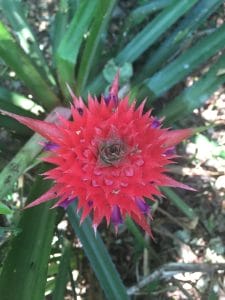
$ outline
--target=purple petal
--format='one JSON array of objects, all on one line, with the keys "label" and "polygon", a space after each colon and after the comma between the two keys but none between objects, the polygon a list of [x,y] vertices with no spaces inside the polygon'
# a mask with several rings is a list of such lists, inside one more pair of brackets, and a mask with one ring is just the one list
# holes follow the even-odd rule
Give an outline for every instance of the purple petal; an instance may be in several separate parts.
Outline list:
[{"label": "purple petal", "polygon": [[110,95],[106,95],[105,97],[104,95],[104,100],[107,105],[110,103],[111,97]]},{"label": "purple petal", "polygon": [[44,150],[47,151],[57,150],[59,147],[60,146],[52,142],[44,142]]},{"label": "purple petal", "polygon": [[170,147],[169,149],[168,147],[164,153],[164,155],[169,156],[177,154],[176,153],[176,148],[174,147]]},{"label": "purple petal", "polygon": [[88,206],[91,207],[93,206],[93,201],[92,200],[88,200]]},{"label": "purple petal", "polygon": [[150,210],[150,209],[149,205],[145,202],[143,198],[139,197],[135,197],[135,200],[136,204],[140,210],[143,214],[149,214]]},{"label": "purple petal", "polygon": [[83,109],[80,107],[77,108],[78,113],[82,116],[83,114]]},{"label": "purple petal", "polygon": [[78,198],[66,198],[68,199],[64,199],[66,200],[62,202],[59,206],[65,209],[67,209],[67,208],[71,203],[77,199]]},{"label": "purple petal", "polygon": [[108,95],[104,96],[104,100],[107,105],[112,101],[115,107],[118,106],[118,102],[119,102],[118,96],[114,95],[109,93]]},{"label": "purple petal", "polygon": [[152,122],[151,124],[151,128],[159,128],[161,125],[161,123],[159,119],[155,117]]},{"label": "purple petal", "polygon": [[111,217],[111,222],[115,225],[113,226],[118,226],[118,225],[123,223],[123,221],[120,209],[117,205],[115,205],[112,210]]}]

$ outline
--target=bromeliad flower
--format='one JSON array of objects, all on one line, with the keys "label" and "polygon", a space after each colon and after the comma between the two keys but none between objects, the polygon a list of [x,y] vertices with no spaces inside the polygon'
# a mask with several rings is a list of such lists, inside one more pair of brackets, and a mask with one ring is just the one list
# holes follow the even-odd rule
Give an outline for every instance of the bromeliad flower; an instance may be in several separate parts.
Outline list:
[{"label": "bromeliad flower", "polygon": [[74,102],[71,108],[72,120],[68,120],[60,116],[60,126],[2,111],[1,113],[12,117],[41,135],[47,139],[44,149],[51,154],[44,161],[53,164],[53,168],[44,174],[45,178],[53,180],[55,184],[52,188],[26,207],[31,207],[55,198],[59,199],[53,207],[60,206],[65,208],[73,201],[78,201],[78,209],[82,209],[81,223],[90,213],[93,217],[93,226],[95,230],[105,216],[108,225],[111,221],[116,230],[123,221],[127,214],[146,231],[151,235],[151,231],[147,221],[147,216],[150,216],[150,210],[145,198],[154,200],[155,196],[160,196],[159,186],[166,186],[178,187],[186,189],[192,189],[187,186],[174,180],[166,175],[167,167],[176,156],[174,152],[174,146],[186,138],[193,134],[193,129],[175,130],[162,129],[161,121],[151,116],[151,111],[143,113],[144,101],[136,110],[134,101],[131,105],[127,96],[120,100],[118,96],[118,76],[117,74],[107,97],[102,96],[99,102],[95,97],[89,96],[87,106],[70,91]]}]

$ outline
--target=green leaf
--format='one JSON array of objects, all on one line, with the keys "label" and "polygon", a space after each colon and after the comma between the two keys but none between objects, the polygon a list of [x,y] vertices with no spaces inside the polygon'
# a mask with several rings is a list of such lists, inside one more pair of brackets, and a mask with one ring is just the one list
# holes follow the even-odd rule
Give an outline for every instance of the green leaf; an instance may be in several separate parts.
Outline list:
[{"label": "green leaf", "polygon": [[69,26],[58,48],[56,56],[57,66],[57,73],[60,85],[65,97],[67,97],[69,94],[66,88],[66,83],[69,84],[72,89],[75,90],[75,81],[74,74],[77,61],[78,54],[82,43],[87,37],[89,33],[88,30],[92,20],[95,15],[95,11],[98,1],[96,0],[89,1],[87,0],[83,0],[79,5]]},{"label": "green leaf", "polygon": [[85,47],[82,53],[80,66],[77,78],[77,82],[79,94],[82,94],[86,84],[88,78],[97,53],[98,48],[103,32],[105,32],[110,18],[111,14],[117,0],[109,0],[107,1],[103,0],[99,0],[96,8],[96,12],[95,12],[98,17],[94,19],[93,23],[90,28],[86,41]]},{"label": "green leaf", "polygon": [[67,211],[69,220],[73,229],[79,238],[83,246],[84,251],[87,256],[103,290],[104,290],[106,298],[112,300],[116,299],[121,300],[129,299],[128,295],[126,294],[126,290],[120,278],[120,277],[113,264],[109,254],[105,247],[99,234],[98,235],[97,231],[95,236],[91,223],[90,219],[88,217],[80,226],[80,217],[75,213],[76,209],[76,204],[74,203],[68,207]]},{"label": "green leaf", "polygon": [[[13,158],[5,167],[1,172],[0,175],[0,199],[2,199],[12,188],[17,179],[32,163],[34,159],[39,153],[43,147],[39,144],[45,140],[37,134],[34,134],[30,139]],[[55,121],[55,114],[58,110],[62,114],[63,111],[59,108],[56,108],[56,109],[52,111],[46,119],[46,120],[50,122]]]},{"label": "green leaf", "polygon": [[13,28],[14,32],[19,39],[20,45],[23,49],[25,53],[27,53],[32,60],[36,65],[42,74],[52,85],[56,84],[55,80],[50,71],[42,53],[39,48],[36,38],[29,25],[26,19],[24,14],[24,10],[22,4],[20,0],[0,0],[1,7],[4,14],[7,18]]},{"label": "green leaf", "polygon": [[[1,87],[0,88],[0,102],[2,102],[2,105],[9,105],[9,108],[12,104],[15,110],[13,111],[12,112],[24,115],[24,116],[28,116],[33,117],[35,116],[33,112],[33,111],[37,112],[42,110],[43,112],[43,108],[35,103],[35,102],[18,93],[9,91],[8,89]],[[7,108],[4,110],[8,110]],[[37,114],[36,117],[37,118],[38,118]]]},{"label": "green leaf", "polygon": [[[146,50],[156,42],[165,31],[169,28],[197,2],[197,0],[182,0],[184,1],[177,0],[173,0],[172,4],[166,8],[159,14],[147,25],[143,29],[143,30],[134,37],[122,50],[114,59],[117,65],[122,65],[126,62],[133,62],[137,60]],[[92,93],[99,94],[102,90],[104,83],[106,86],[102,73],[88,86],[87,91],[90,91]]]},{"label": "green leaf", "polygon": [[192,113],[194,109],[199,107],[205,103],[209,98],[221,85],[225,83],[225,72],[223,75],[222,71],[225,67],[225,56],[221,55],[217,62],[211,67],[209,69],[207,73],[203,75],[203,77],[196,82],[190,87],[185,89],[181,94],[169,103],[166,106],[161,112],[160,110],[159,116],[166,116],[165,123],[167,125],[179,120],[191,113]]},{"label": "green leaf", "polygon": [[37,134],[34,134],[30,139],[21,149],[14,157],[5,167],[1,172],[0,175],[0,199],[3,199],[12,188],[14,184],[18,178],[32,162],[37,155],[41,151],[42,147],[39,143],[44,140]]},{"label": "green leaf", "polygon": [[28,86],[36,98],[45,108],[50,109],[56,106],[59,101],[57,97],[50,88],[31,60],[23,51],[16,42],[10,33],[4,25],[4,24],[0,22],[0,57],[4,60],[6,64],[14,70],[19,78]]},{"label": "green leaf", "polygon": [[149,246],[142,234],[136,225],[130,217],[126,217],[126,218],[125,222],[127,227],[129,231],[133,234],[136,241],[136,245],[137,243],[139,247],[143,249],[145,248],[149,248]]},{"label": "green leaf", "polygon": [[[13,119],[10,118],[6,116],[1,116],[0,119],[0,127],[6,128],[7,129],[21,136],[26,136],[30,137],[32,133],[33,132],[29,129],[20,124]],[[6,109],[10,106],[5,106],[1,104],[0,103],[0,108]],[[0,149],[2,146],[3,145],[0,145]],[[8,110],[11,111],[11,109]]]},{"label": "green leaf", "polygon": [[[2,109],[11,112],[29,117],[38,117],[28,110],[23,109],[21,106],[24,104],[24,108],[27,105],[31,105],[35,106],[33,102],[21,95],[14,93],[12,93],[6,89],[0,88],[0,109]],[[13,119],[6,116],[1,116],[0,121],[0,127],[3,127],[13,131],[21,135],[26,135],[30,136],[32,132],[31,130],[18,123],[18,122]],[[16,105],[20,103],[20,106]]]},{"label": "green leaf", "polygon": [[52,24],[50,32],[51,36],[52,44],[53,58],[55,65],[56,63],[56,57],[57,51],[61,41],[63,38],[65,33],[68,26],[69,18],[69,5],[68,0],[60,0],[57,11]]},{"label": "green leaf", "polygon": [[[56,219],[56,210],[49,210],[51,203],[46,203],[37,207],[23,211],[18,226],[22,230],[12,239],[9,252],[4,263],[0,277],[0,290],[1,300],[17,300],[21,299],[26,300],[43,300],[44,298],[45,287],[46,283],[48,262],[51,249],[51,244],[53,236]],[[50,186],[49,182],[42,180],[38,178],[33,187],[29,199],[32,200],[36,198],[46,191]]]},{"label": "green leaf", "polygon": [[172,189],[166,187],[162,187],[160,188],[163,192],[177,208],[182,212],[191,220],[196,220],[197,216],[194,210],[185,203]]},{"label": "green leaf", "polygon": [[69,278],[69,272],[70,260],[71,250],[71,246],[68,241],[67,241],[64,247],[62,257],[61,256],[58,272],[56,278],[54,291],[53,292],[52,300],[64,300],[64,296],[66,288],[67,283]]},{"label": "green leaf", "polygon": [[166,63],[166,60],[175,53],[177,54],[183,50],[189,45],[191,39],[191,35],[195,29],[199,27],[199,25],[203,23],[209,15],[213,14],[216,9],[225,1],[221,0],[200,0],[187,14],[178,24],[172,33],[169,34],[166,38],[155,51],[152,51],[147,61],[141,71],[134,79],[136,83],[153,74],[154,74],[161,65]]},{"label": "green leaf", "polygon": [[0,214],[11,214],[12,212],[6,205],[0,202]]},{"label": "green leaf", "polygon": [[213,33],[199,41],[197,44],[186,51],[175,60],[161,70],[152,77],[145,81],[145,86],[153,93],[155,97],[162,95],[164,93],[174,85],[180,81],[197,68],[197,67],[208,59],[218,51],[224,47],[223,41],[225,38],[225,25],[223,25],[214,32]]},{"label": "green leaf", "polygon": [[172,2],[170,6],[165,9],[159,14],[155,18],[152,22],[151,22],[135,37],[128,44],[118,55],[116,60],[120,65],[126,61],[133,62],[159,38],[169,27],[175,23],[177,19],[178,19],[195,4],[198,0],[189,0],[177,1],[177,0]]},{"label": "green leaf", "polygon": [[154,13],[159,10],[161,10],[166,7],[172,4],[173,2],[173,0],[152,0],[150,3],[142,5],[134,9],[129,16],[129,22],[131,27],[140,23],[148,16],[153,13]]},{"label": "green leaf", "polygon": [[123,64],[120,68],[116,65],[114,60],[112,59],[108,61],[103,70],[103,74],[104,78],[107,82],[107,83],[111,85],[112,82],[115,77],[115,76],[119,69],[120,73],[120,77],[119,80],[121,84],[128,82],[131,77],[132,77],[133,73],[133,71],[132,64],[128,63],[128,62]]}]

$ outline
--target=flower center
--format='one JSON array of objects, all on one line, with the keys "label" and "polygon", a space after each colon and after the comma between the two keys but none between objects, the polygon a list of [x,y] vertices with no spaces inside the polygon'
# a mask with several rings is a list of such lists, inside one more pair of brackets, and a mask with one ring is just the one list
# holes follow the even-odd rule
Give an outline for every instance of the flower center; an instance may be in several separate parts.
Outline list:
[{"label": "flower center", "polygon": [[125,152],[125,147],[124,143],[120,140],[108,140],[110,141],[106,141],[101,144],[99,150],[99,157],[102,162],[108,165],[113,165],[120,161],[124,156]]}]

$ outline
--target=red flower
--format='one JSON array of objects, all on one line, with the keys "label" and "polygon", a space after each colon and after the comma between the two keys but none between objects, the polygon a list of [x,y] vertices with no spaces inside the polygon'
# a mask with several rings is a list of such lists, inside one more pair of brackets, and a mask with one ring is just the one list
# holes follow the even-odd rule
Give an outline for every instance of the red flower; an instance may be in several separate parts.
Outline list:
[{"label": "red flower", "polygon": [[143,113],[144,102],[135,110],[135,101],[130,105],[128,95],[122,99],[118,99],[118,74],[114,81],[108,96],[102,96],[100,102],[93,96],[88,96],[88,106],[85,105],[81,98],[76,98],[71,91],[74,103],[71,107],[72,122],[60,117],[60,125],[55,125],[50,123],[29,118],[2,111],[1,112],[10,116],[37,132],[48,140],[45,146],[45,151],[50,151],[50,155],[43,160],[56,166],[44,174],[46,179],[51,179],[56,183],[53,187],[39,198],[26,207],[31,207],[52,199],[59,198],[55,206],[62,206],[66,208],[73,201],[78,201],[78,208],[82,210],[81,222],[91,213],[93,216],[93,226],[95,230],[105,216],[107,223],[112,222],[116,229],[127,215],[131,216],[141,227],[151,235],[151,231],[146,220],[146,215],[150,215],[150,209],[144,197],[154,200],[154,196],[160,195],[159,186],[170,186],[191,189],[187,186],[172,179],[165,174],[167,165],[171,164],[176,156],[174,152],[174,146],[193,133],[193,129],[175,130],[173,131],[161,128],[161,121],[151,116],[151,112]]}]

